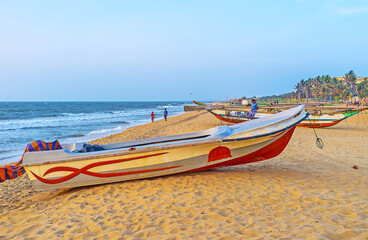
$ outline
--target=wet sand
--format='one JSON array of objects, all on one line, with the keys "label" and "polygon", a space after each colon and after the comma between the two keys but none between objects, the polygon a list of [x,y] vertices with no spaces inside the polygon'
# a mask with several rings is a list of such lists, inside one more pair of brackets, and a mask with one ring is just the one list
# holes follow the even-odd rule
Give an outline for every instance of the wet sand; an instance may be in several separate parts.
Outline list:
[{"label": "wet sand", "polygon": [[[297,128],[289,144],[282,154],[273,159],[256,163],[201,172],[95,186],[48,192],[35,192],[26,176],[0,184],[0,239],[120,239],[189,239],[329,239],[366,239],[368,235],[368,115],[359,114],[333,127],[316,130],[319,137],[323,139],[325,146],[322,150],[316,147],[313,129]],[[191,112],[180,116],[169,118],[168,122],[160,121],[129,129],[122,133],[94,141],[94,143],[106,143],[197,131],[202,130],[219,125],[219,121],[206,112]]]}]

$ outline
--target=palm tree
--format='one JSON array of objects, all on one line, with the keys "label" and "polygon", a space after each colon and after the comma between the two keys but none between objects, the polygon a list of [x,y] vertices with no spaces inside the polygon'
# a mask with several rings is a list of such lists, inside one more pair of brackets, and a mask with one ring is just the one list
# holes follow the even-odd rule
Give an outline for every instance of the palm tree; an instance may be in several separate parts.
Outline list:
[{"label": "palm tree", "polygon": [[310,77],[305,83],[305,90],[306,98],[306,102],[308,102],[310,94],[312,91],[312,80]]},{"label": "palm tree", "polygon": [[333,82],[332,78],[328,75],[326,75],[325,78],[324,85],[326,89],[326,92],[325,101],[328,95],[329,97],[329,101],[333,100],[332,99],[332,90],[334,86],[333,87]]},{"label": "palm tree", "polygon": [[300,82],[296,84],[294,88],[296,89],[296,92],[298,96],[299,104],[301,101],[301,94],[303,90],[303,84],[304,80],[301,80]]},{"label": "palm tree", "polygon": [[368,95],[368,78],[365,78],[364,80],[357,85],[357,91],[360,99],[362,98],[366,98]]},{"label": "palm tree", "polygon": [[321,91],[320,76],[317,76],[317,77],[313,79],[313,83],[312,84],[313,90],[315,101],[319,100],[318,99],[318,96]]},{"label": "palm tree", "polygon": [[350,70],[349,72],[345,74],[344,81],[347,85],[348,86],[349,86],[351,92],[354,92],[355,88],[354,88],[356,85],[356,80],[357,78],[354,72],[352,71],[354,70]]},{"label": "palm tree", "polygon": [[343,100],[348,100],[348,96],[357,92],[360,98],[368,98],[368,78],[356,85],[356,81],[357,77],[353,71],[348,71],[350,72],[346,73],[343,80],[339,80],[336,78],[332,78],[328,75],[318,76],[314,78],[308,78],[307,80],[301,79],[295,86],[296,91],[287,93],[280,95],[268,96],[267,99],[274,98],[286,100],[291,101],[297,99],[300,103],[305,99],[306,103],[310,98],[314,98],[314,102],[315,101],[322,99],[326,102],[328,100],[330,101],[334,99],[337,101],[342,99]]}]

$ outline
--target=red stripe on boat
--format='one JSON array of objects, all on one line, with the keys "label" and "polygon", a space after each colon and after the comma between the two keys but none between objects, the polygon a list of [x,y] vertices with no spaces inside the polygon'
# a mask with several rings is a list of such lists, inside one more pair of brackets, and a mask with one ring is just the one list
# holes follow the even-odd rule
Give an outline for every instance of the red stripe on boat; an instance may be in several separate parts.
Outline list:
[{"label": "red stripe on boat", "polygon": [[66,176],[55,179],[46,179],[37,175],[31,171],[32,174],[40,181],[44,183],[51,184],[55,184],[63,182],[73,178],[80,174],[83,174],[101,178],[108,177],[112,177],[128,175],[143,173],[170,169],[179,167],[181,166],[177,166],[161,168],[153,169],[124,172],[110,173],[98,173],[87,171],[90,169],[99,166],[107,165],[112,164],[140,159],[145,158],[166,154],[169,152],[163,152],[165,153],[160,153],[131,158],[121,159],[106,161],[93,163],[85,166],[83,168],[79,169],[71,167],[63,167],[63,166],[51,168],[46,171],[43,176],[53,172],[66,171],[74,172]]}]

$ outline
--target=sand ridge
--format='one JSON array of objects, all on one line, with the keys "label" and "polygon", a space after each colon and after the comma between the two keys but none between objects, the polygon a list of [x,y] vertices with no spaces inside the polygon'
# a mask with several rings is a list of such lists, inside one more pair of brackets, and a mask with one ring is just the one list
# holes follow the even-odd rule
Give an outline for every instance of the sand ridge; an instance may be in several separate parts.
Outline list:
[{"label": "sand ridge", "polygon": [[[37,193],[32,190],[25,176],[1,186],[0,203],[2,213],[0,217],[0,239],[48,239],[52,238],[73,239],[191,239],[366,239],[368,226],[368,151],[366,143],[368,134],[368,129],[364,124],[360,124],[354,129],[349,128],[347,124],[343,122],[336,126],[325,129],[317,129],[317,133],[324,141],[325,145],[324,149],[317,149],[313,129],[297,128],[290,143],[282,154],[271,160],[246,165],[229,167],[216,170],[95,186],[77,188],[59,191]],[[170,118],[168,122],[159,121],[127,130],[120,134],[102,139],[104,143],[166,134],[191,132],[192,127],[197,131],[218,125],[219,121],[206,112],[193,112],[176,117]],[[12,204],[9,198],[15,191],[18,201]],[[353,127],[358,120],[358,115],[348,120]],[[352,166],[358,166],[357,170]]]}]

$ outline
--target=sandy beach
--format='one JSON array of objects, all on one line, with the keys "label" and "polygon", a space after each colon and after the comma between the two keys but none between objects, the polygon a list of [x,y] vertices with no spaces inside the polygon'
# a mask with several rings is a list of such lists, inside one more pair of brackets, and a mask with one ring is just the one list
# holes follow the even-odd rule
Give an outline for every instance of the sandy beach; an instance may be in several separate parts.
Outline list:
[{"label": "sandy beach", "polygon": [[[368,239],[368,114],[359,114],[333,127],[315,130],[326,146],[322,149],[316,148],[313,129],[306,128],[297,128],[289,144],[281,155],[271,160],[239,166],[230,167],[203,172],[178,175],[141,180],[47,192],[35,192],[26,175],[17,179],[0,184],[0,239],[249,239]],[[99,144],[198,131],[221,125],[218,120],[205,111],[189,113],[163,120],[128,129],[121,133],[103,138],[92,142]]]}]

